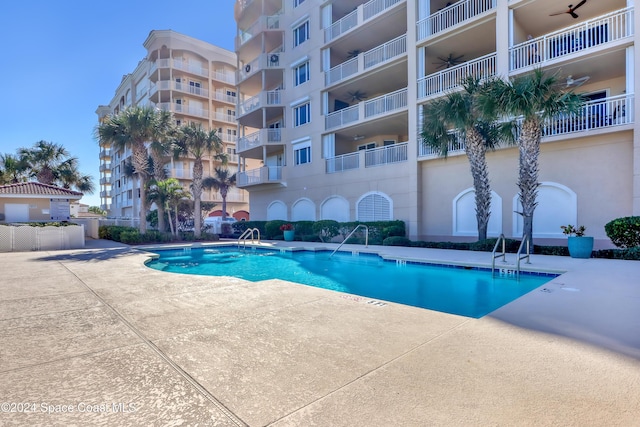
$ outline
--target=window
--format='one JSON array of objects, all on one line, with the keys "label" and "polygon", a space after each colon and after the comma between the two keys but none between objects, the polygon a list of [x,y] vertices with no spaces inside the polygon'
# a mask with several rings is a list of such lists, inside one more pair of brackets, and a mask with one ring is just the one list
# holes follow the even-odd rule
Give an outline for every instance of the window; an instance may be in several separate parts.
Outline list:
[{"label": "window", "polygon": [[294,68],[294,85],[297,86],[309,80],[310,75],[309,72],[309,62],[307,61]]},{"label": "window", "polygon": [[299,6],[303,3],[304,3],[305,0],[294,0],[294,7],[298,7]]},{"label": "window", "polygon": [[310,106],[309,102],[294,107],[294,126],[297,127],[305,124],[310,122]]},{"label": "window", "polygon": [[189,88],[190,93],[201,95],[201,84],[200,82],[190,81],[189,84],[190,87]]},{"label": "window", "polygon": [[309,23],[310,22],[306,21],[305,22],[297,27],[293,30],[294,40],[294,47],[299,45],[308,40],[309,36]]},{"label": "window", "polygon": [[299,165],[312,162],[311,161],[311,147],[309,146],[305,146],[307,147],[296,149],[294,149],[294,159],[295,165]]},{"label": "window", "polygon": [[376,143],[374,142],[370,143],[368,143],[360,145],[359,144],[357,148],[360,152],[360,150],[367,150],[372,149],[376,147]]}]

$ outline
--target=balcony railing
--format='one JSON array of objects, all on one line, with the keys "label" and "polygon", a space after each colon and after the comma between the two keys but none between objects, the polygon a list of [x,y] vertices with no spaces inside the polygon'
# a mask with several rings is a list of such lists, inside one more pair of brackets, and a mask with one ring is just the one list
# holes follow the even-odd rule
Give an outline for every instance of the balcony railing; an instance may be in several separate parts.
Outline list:
[{"label": "balcony railing", "polygon": [[197,107],[187,105],[172,103],[157,103],[156,107],[164,111],[168,111],[176,113],[190,115],[209,119],[209,110]]},{"label": "balcony railing", "polygon": [[204,97],[208,98],[209,94],[208,90],[203,88],[185,83],[165,80],[163,80],[151,85],[150,92],[150,97],[154,94],[159,90],[173,90],[181,92]]},{"label": "balcony railing", "polygon": [[282,104],[282,100],[281,91],[269,91],[267,92],[263,92],[240,103],[239,107],[239,111],[240,115],[244,115],[248,113],[264,106],[278,106]]},{"label": "balcony railing", "polygon": [[266,128],[240,138],[239,138],[236,149],[240,153],[250,149],[266,145],[271,145],[282,144],[283,138],[283,133],[284,129],[280,128],[273,129],[269,128]]},{"label": "balcony railing", "polygon": [[167,169],[167,174],[169,178],[186,179],[193,179],[193,174],[191,170],[179,169]]},{"label": "balcony railing", "polygon": [[172,68],[177,69],[208,78],[209,77],[209,73],[208,69],[204,68],[200,62],[192,62],[187,60],[166,58],[156,60],[150,69],[150,75],[159,68]]},{"label": "balcony railing", "polygon": [[235,104],[237,100],[237,96],[228,95],[223,91],[217,91],[213,92],[214,96],[213,97],[214,99],[220,101]]},{"label": "balcony railing", "polygon": [[[362,162],[365,168],[370,167],[401,162],[406,162],[408,159],[408,142],[388,146],[348,153],[325,159],[325,167],[326,173],[336,173],[348,170],[359,169]],[[362,156],[364,156],[364,162],[360,161]]]},{"label": "balcony railing", "polygon": [[498,0],[464,0],[455,2],[451,5],[444,8],[417,22],[417,39],[420,41],[432,35],[452,27],[458,24],[495,8]]},{"label": "balcony railing", "polygon": [[549,61],[584,50],[614,42],[633,35],[634,29],[633,7],[617,11],[585,21],[562,30],[558,31],[521,43],[510,48],[510,69],[515,70],[533,65],[540,66]]},{"label": "balcony railing", "polygon": [[276,30],[280,29],[280,15],[275,15],[271,16],[264,16],[260,18],[255,22],[248,28],[240,31],[236,39],[236,49],[238,48],[258,34],[267,30]]},{"label": "balcony railing", "polygon": [[328,43],[343,34],[347,31],[376,16],[384,12],[396,4],[406,0],[372,0],[357,7],[357,9],[346,15],[334,23],[329,27],[325,29],[325,43]]},{"label": "balcony railing", "polygon": [[326,130],[346,125],[360,120],[360,117],[367,119],[379,115],[391,112],[401,109],[406,108],[407,104],[407,89],[405,88],[394,92],[380,96],[376,98],[330,113],[325,116],[325,128]]},{"label": "balcony railing", "polygon": [[268,183],[280,182],[282,179],[282,166],[263,166],[263,167],[242,172],[238,172],[236,182],[238,187],[242,187]]},{"label": "balcony railing", "polygon": [[280,56],[283,51],[282,46],[269,53],[262,54],[242,66],[236,73],[238,83],[244,80],[248,77],[261,70],[279,68],[283,68],[283,63],[280,59]]},{"label": "balcony railing", "polygon": [[228,83],[235,86],[235,78],[234,74],[227,73],[223,71],[213,71],[212,74],[212,79]]},{"label": "balcony railing", "polygon": [[236,123],[236,116],[225,113],[218,112],[214,112],[216,113],[213,113],[213,119],[217,121],[222,121],[230,123]]},{"label": "balcony railing", "polygon": [[[573,133],[612,128],[617,126],[630,124],[634,122],[634,94],[625,94],[611,97],[604,99],[587,102],[578,114],[556,116],[545,120],[542,131],[543,138],[565,135]],[[452,154],[464,152],[465,144],[463,138],[459,137],[449,144],[447,153]],[[432,157],[439,156],[439,152],[419,142],[418,151],[418,157]],[[518,118],[516,123],[522,123],[523,118]]]},{"label": "balcony railing", "polygon": [[111,157],[111,150],[109,149],[102,149],[100,152],[100,157],[103,158],[107,158]]},{"label": "balcony railing", "polygon": [[101,173],[109,170],[111,170],[111,163],[104,163],[102,164],[101,164],[99,169]]},{"label": "balcony railing", "polygon": [[423,98],[443,93],[460,85],[467,76],[474,76],[482,78],[487,78],[495,75],[496,65],[496,54],[492,53],[484,56],[435,73],[422,78],[418,80],[418,100]]},{"label": "balcony railing", "polygon": [[406,53],[406,34],[359,55],[355,58],[348,60],[325,73],[325,84],[329,85],[340,81],[357,73],[361,70],[365,70]]}]

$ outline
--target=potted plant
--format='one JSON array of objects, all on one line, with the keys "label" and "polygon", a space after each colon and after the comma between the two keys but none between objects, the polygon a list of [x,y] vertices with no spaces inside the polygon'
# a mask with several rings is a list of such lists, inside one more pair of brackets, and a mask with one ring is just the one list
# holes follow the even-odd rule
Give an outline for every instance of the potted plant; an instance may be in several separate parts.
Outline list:
[{"label": "potted plant", "polygon": [[280,230],[283,231],[285,241],[293,241],[294,239],[294,228],[293,224],[287,223],[280,226]]},{"label": "potted plant", "polygon": [[584,235],[586,228],[582,226],[575,227],[570,224],[565,226],[560,226],[564,234],[568,236],[568,249],[571,257],[576,258],[590,258],[593,250],[594,238],[585,236]]}]

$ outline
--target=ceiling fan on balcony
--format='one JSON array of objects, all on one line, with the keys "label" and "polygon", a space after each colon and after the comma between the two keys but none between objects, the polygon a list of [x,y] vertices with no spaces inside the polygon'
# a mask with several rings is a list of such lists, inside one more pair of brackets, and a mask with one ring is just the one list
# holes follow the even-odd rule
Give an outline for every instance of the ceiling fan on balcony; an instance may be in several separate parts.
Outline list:
[{"label": "ceiling fan on balcony", "polygon": [[575,20],[579,17],[575,12],[578,8],[585,4],[587,0],[583,0],[574,7],[572,4],[568,5],[568,10],[554,13],[553,13],[548,16],[555,16],[565,14],[570,14]]},{"label": "ceiling fan on balcony", "polygon": [[355,101],[359,102],[367,98],[367,96],[365,93],[358,90],[354,90],[356,91],[348,91],[348,96],[350,97],[350,101],[355,103]]},{"label": "ceiling fan on balcony", "polygon": [[437,59],[438,57],[439,62],[435,62],[432,64],[438,64],[437,70],[438,69],[449,68],[456,65],[463,63],[464,61],[460,60],[464,57],[464,55],[460,55],[456,57],[451,52],[446,58],[438,56]]},{"label": "ceiling fan on balcony", "polygon": [[590,79],[590,76],[585,76],[578,78],[574,79],[572,75],[568,75],[567,77],[566,84],[565,88],[571,88],[580,86]]}]

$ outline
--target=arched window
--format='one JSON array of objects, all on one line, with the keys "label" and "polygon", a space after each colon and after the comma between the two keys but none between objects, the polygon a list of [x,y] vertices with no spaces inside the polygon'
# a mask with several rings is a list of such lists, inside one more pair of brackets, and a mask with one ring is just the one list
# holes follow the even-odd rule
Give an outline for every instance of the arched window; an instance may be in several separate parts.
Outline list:
[{"label": "arched window", "polygon": [[[542,182],[538,188],[537,205],[533,217],[533,237],[563,237],[562,231],[560,225],[577,224],[577,198],[576,193],[564,185],[553,182]],[[513,237],[522,237],[523,229],[522,215],[515,213],[523,211],[517,194],[513,199]]]},{"label": "arched window", "polygon": [[301,221],[303,220],[314,221],[316,220],[315,208],[315,204],[311,200],[306,198],[303,198],[296,201],[292,206],[292,212],[291,221]]},{"label": "arched window", "polygon": [[350,221],[349,208],[349,202],[344,198],[340,196],[331,196],[322,203],[320,215],[322,219],[330,220],[334,220],[340,222],[346,222]]},{"label": "arched window", "polygon": [[359,199],[356,204],[356,220],[364,222],[371,221],[388,221],[393,219],[392,211],[393,212],[392,200],[385,194],[380,192],[369,192]]},{"label": "arched window", "polygon": [[273,201],[267,208],[267,220],[287,220],[287,205],[280,201]]},{"label": "arched window", "polygon": [[[453,235],[462,236],[470,236],[477,235],[478,231],[476,215],[475,192],[474,188],[468,188],[459,193],[453,200]],[[502,232],[502,198],[492,190],[491,195],[491,212],[487,232],[487,236],[499,236]]]}]

